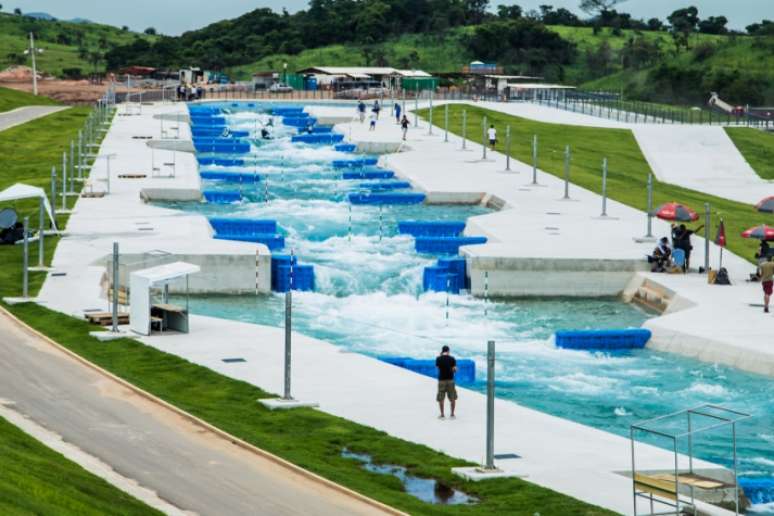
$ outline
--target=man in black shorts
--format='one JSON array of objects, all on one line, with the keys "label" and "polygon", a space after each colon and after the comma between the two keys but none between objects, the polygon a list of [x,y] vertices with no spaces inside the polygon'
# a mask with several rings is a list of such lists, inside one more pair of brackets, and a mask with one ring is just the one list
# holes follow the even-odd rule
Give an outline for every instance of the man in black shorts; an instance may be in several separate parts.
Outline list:
[{"label": "man in black shorts", "polygon": [[455,420],[455,412],[457,396],[455,385],[454,376],[457,370],[455,358],[450,355],[450,350],[448,346],[443,345],[441,354],[436,359],[436,366],[438,370],[438,386],[437,399],[440,409],[440,414],[439,419],[445,419],[444,403],[445,397],[449,398],[451,410],[450,418]]}]

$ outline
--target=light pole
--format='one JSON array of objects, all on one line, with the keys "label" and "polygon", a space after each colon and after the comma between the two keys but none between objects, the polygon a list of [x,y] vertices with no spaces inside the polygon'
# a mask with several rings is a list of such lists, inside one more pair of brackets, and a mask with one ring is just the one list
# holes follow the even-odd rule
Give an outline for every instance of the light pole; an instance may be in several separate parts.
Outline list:
[{"label": "light pole", "polygon": [[23,54],[31,56],[32,71],[33,89],[33,95],[38,96],[37,83],[36,54],[42,53],[44,49],[35,48],[34,35],[31,31],[29,34],[29,39],[30,41],[28,50],[26,48]]}]

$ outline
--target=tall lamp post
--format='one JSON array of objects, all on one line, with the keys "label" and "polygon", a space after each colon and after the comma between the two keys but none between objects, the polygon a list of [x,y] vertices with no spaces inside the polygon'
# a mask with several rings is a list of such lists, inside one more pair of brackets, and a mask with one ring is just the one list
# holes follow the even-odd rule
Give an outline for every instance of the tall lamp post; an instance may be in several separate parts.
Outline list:
[{"label": "tall lamp post", "polygon": [[31,56],[32,71],[33,89],[33,95],[38,96],[37,83],[36,55],[43,53],[43,49],[35,48],[34,35],[31,31],[29,34],[29,48],[24,50],[24,54]]}]

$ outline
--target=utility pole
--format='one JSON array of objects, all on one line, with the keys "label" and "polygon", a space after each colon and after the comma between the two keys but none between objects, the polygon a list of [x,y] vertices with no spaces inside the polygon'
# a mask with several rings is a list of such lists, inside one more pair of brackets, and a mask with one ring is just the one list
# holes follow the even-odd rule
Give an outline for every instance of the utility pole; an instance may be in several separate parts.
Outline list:
[{"label": "utility pole", "polygon": [[33,90],[33,95],[38,96],[37,80],[36,53],[43,53],[43,50],[35,47],[34,35],[31,31],[29,34],[29,48],[24,51],[25,55],[31,55],[32,72]]}]

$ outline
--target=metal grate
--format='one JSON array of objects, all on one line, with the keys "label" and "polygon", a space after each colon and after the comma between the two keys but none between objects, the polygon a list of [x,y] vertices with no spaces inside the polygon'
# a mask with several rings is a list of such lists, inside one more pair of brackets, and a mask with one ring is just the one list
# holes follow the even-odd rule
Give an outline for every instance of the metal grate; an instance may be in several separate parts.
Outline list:
[{"label": "metal grate", "polygon": [[245,358],[237,357],[235,358],[225,358],[221,360],[225,363],[237,363],[246,362]]},{"label": "metal grate", "polygon": [[494,459],[499,460],[518,459],[522,457],[517,454],[513,453],[503,453],[501,454],[496,454],[494,455]]}]

